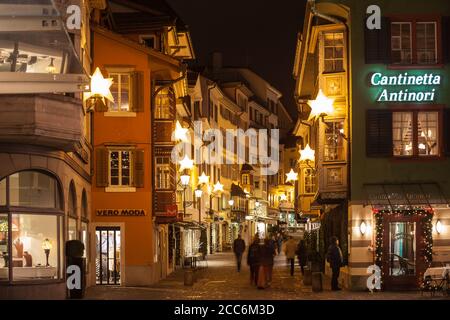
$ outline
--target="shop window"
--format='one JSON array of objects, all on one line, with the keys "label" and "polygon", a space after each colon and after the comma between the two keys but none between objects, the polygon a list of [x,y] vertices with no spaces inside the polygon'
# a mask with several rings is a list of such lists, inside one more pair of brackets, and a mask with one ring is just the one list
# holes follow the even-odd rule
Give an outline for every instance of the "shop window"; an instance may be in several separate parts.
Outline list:
[{"label": "shop window", "polygon": [[166,189],[170,189],[171,186],[170,181],[170,158],[168,157],[157,157],[156,160],[156,188],[159,189],[165,190]]},{"label": "shop window", "polygon": [[401,157],[418,155],[421,156],[439,156],[439,141],[438,136],[439,128],[438,124],[439,120],[439,113],[435,111],[433,112],[393,112],[392,118],[393,134],[393,155]]},{"label": "shop window", "polygon": [[389,276],[410,276],[416,274],[416,242],[415,238],[416,228],[416,224],[409,222],[396,222],[392,223],[389,223],[389,247],[390,251],[389,262]]},{"label": "shop window", "polygon": [[338,161],[345,160],[344,149],[344,141],[342,133],[344,129],[344,121],[336,121],[332,122],[326,122],[325,133],[324,157],[324,161]]},{"label": "shop window", "polygon": [[131,186],[131,151],[127,150],[119,151],[120,150],[113,151],[112,149],[109,153],[110,172],[110,180],[109,182],[110,186]]},{"label": "shop window", "polygon": [[316,188],[315,181],[315,177],[314,170],[309,168],[305,168],[303,172],[304,176],[304,184],[303,182],[304,190],[304,194],[311,194],[315,193]]},{"label": "shop window", "polygon": [[81,225],[80,240],[83,242],[85,249],[83,257],[87,258],[87,264],[88,266],[89,253],[88,255],[89,250],[88,235],[88,224],[89,220],[88,208],[86,191],[84,189],[82,194],[81,211]]},{"label": "shop window", "polygon": [[109,102],[109,111],[118,112],[126,112],[130,111],[130,73],[110,73],[109,75],[113,80],[113,84],[111,87],[111,92],[114,98],[114,102]]},{"label": "shop window", "polygon": [[26,207],[53,208],[59,208],[59,195],[57,191],[57,183],[55,179],[39,172],[29,171],[24,171],[11,175],[9,179],[10,197],[9,202],[11,206]]},{"label": "shop window", "polygon": [[324,58],[324,72],[340,72],[344,71],[344,47],[343,32],[333,32],[331,33],[324,33],[324,52],[323,54]]},{"label": "shop window", "polygon": [[6,201],[6,179],[4,179],[0,181],[0,206],[5,206],[7,204]]},{"label": "shop window", "polygon": [[175,96],[173,90],[170,88],[166,88],[164,89],[163,89],[157,94],[156,99],[155,115],[155,119],[171,119],[175,116],[173,111],[175,108]]},{"label": "shop window", "polygon": [[8,239],[8,214],[0,214],[0,281],[7,280],[9,279],[8,265],[9,263],[9,257],[8,250],[9,252]]}]

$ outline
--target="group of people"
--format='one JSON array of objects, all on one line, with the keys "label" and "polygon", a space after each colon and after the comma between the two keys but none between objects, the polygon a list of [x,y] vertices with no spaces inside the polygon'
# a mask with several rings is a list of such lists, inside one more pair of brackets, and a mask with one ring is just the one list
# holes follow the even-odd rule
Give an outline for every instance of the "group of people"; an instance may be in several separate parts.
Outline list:
[{"label": "group of people", "polygon": [[[250,283],[261,289],[271,286],[274,261],[274,257],[282,252],[283,238],[281,234],[271,236],[270,238],[260,239],[257,233],[248,249],[247,262],[250,269]],[[288,237],[284,247],[284,252],[290,268],[290,275],[294,277],[295,263],[295,258],[297,257],[302,275],[304,275],[304,269],[307,263],[310,258],[305,240],[296,241],[293,237]],[[338,243],[337,237],[331,237],[331,244],[328,249],[326,259],[330,265],[332,272],[331,287],[333,291],[341,290],[338,285],[338,280],[341,268],[343,264],[343,255]],[[246,248],[245,242],[239,234],[233,245],[233,250],[235,254],[237,263],[237,272],[241,271],[242,258]]]}]

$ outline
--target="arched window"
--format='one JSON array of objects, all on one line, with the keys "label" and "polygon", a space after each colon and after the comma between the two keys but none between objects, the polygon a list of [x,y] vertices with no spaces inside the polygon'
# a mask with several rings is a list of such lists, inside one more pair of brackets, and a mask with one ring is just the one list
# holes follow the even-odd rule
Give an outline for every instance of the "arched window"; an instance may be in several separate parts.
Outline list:
[{"label": "arched window", "polygon": [[62,228],[63,214],[61,200],[61,189],[55,177],[47,173],[39,171],[20,171],[0,180],[0,280],[12,282],[58,279],[62,279],[62,255],[60,251],[62,244]]},{"label": "arched window", "polygon": [[77,201],[75,185],[73,181],[71,181],[69,189],[68,202],[68,240],[78,240],[77,223],[78,218],[77,215]]}]

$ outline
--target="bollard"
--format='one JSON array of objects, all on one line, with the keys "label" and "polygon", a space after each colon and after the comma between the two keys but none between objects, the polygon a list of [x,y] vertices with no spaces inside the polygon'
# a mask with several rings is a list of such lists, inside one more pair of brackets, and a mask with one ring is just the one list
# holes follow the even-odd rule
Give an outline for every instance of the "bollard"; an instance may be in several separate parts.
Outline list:
[{"label": "bollard", "polygon": [[184,272],[184,285],[187,286],[193,286],[194,282],[194,274],[192,269],[186,269]]},{"label": "bollard", "polygon": [[307,269],[305,269],[304,272],[303,280],[303,284],[306,286],[308,286],[312,285],[312,274],[311,270]]},{"label": "bollard", "polygon": [[321,292],[323,291],[322,282],[322,273],[320,272],[313,272],[312,275],[312,291],[315,292]]}]

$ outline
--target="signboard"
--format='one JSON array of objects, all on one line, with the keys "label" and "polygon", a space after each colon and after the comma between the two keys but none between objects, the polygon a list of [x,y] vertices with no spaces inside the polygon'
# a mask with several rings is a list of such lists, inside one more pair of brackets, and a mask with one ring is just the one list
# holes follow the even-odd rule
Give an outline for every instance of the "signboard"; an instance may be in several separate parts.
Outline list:
[{"label": "signboard", "polygon": [[146,211],[142,209],[100,209],[96,210],[96,215],[99,216],[131,216],[135,217],[140,216],[146,216]]},{"label": "signboard", "polygon": [[166,208],[166,216],[169,217],[177,217],[178,213],[178,208],[176,204],[174,205],[167,205]]},{"label": "signboard", "polygon": [[393,73],[386,74],[382,72],[376,72],[370,75],[370,87],[379,88],[377,92],[376,101],[379,102],[414,102],[418,103],[425,102],[435,102],[438,92],[436,88],[442,84],[442,76],[434,73],[411,72]]}]

